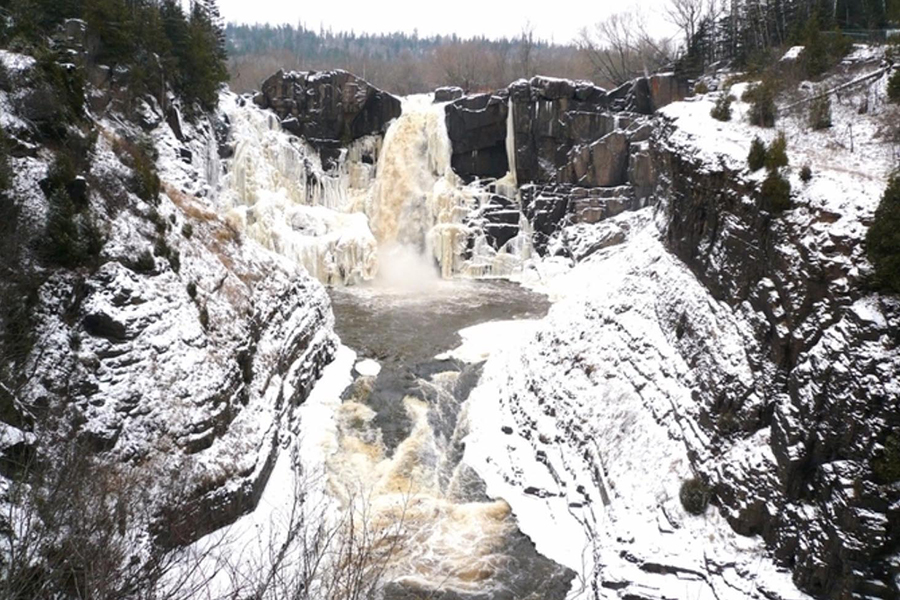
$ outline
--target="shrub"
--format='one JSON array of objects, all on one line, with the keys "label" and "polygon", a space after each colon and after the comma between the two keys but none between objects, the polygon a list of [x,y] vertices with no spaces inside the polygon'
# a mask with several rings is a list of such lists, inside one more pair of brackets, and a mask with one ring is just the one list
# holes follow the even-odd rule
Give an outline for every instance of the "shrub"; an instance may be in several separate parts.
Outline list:
[{"label": "shrub", "polygon": [[679,497],[682,505],[687,512],[693,515],[700,515],[704,514],[709,504],[711,497],[711,491],[707,485],[701,480],[697,478],[691,478],[682,483],[679,493]]},{"label": "shrub", "polygon": [[748,164],[751,171],[754,172],[762,169],[765,164],[767,154],[765,145],[759,137],[755,137],[753,139],[748,157]]},{"label": "shrub", "polygon": [[155,260],[152,253],[148,250],[144,250],[138,257],[138,258],[129,265],[132,270],[138,273],[150,273],[154,271],[156,267]]},{"label": "shrub", "polygon": [[900,293],[900,174],[894,174],[890,179],[885,192],[875,212],[873,223],[866,236],[867,254],[875,269],[873,282],[876,288],[889,293]]},{"label": "shrub", "polygon": [[811,168],[808,164],[803,166],[800,172],[800,176],[801,180],[805,183],[809,183],[813,176]]},{"label": "shrub", "polygon": [[878,482],[888,484],[900,480],[900,437],[894,434],[890,434],[885,441],[883,451],[871,461],[871,468]]},{"label": "shrub", "polygon": [[180,261],[180,253],[176,250],[172,250],[169,255],[168,259],[170,266],[175,273],[179,273],[181,264]]},{"label": "shrub", "polygon": [[202,326],[204,330],[209,330],[209,315],[208,310],[205,304],[199,309],[199,319]]},{"label": "shrub", "polygon": [[147,219],[152,223],[153,223],[157,234],[161,236],[166,232],[167,226],[165,221],[156,208],[151,208],[147,214]]},{"label": "shrub", "polygon": [[171,250],[166,241],[164,237],[157,238],[154,248],[154,254],[155,256],[168,259],[171,253]]},{"label": "shrub", "polygon": [[832,127],[831,103],[827,95],[819,98],[812,100],[809,105],[808,121],[810,127],[814,130],[822,130]]},{"label": "shrub", "polygon": [[694,86],[694,94],[701,95],[706,94],[710,91],[708,86],[705,82],[701,81]]},{"label": "shrub", "polygon": [[732,117],[732,110],[731,105],[734,99],[731,95],[726,93],[719,97],[710,113],[710,114],[714,119],[725,122],[730,121]]},{"label": "shrub", "polygon": [[769,171],[773,171],[788,165],[788,159],[786,151],[787,143],[784,133],[780,132],[770,145],[766,152],[765,161],[765,166]]},{"label": "shrub", "polygon": [[775,103],[775,88],[773,83],[765,79],[764,81],[748,89],[742,97],[742,100],[750,103],[750,110],[748,115],[748,119],[751,125],[770,128],[775,126],[777,115],[777,109]]},{"label": "shrub", "polygon": [[192,300],[196,299],[197,293],[197,287],[195,282],[192,281],[187,284],[187,292],[189,296]]},{"label": "shrub", "polygon": [[45,259],[52,264],[68,268],[74,268],[85,265],[100,253],[104,242],[101,232],[88,214],[78,211],[67,192],[62,189],[57,189],[50,195],[48,216],[45,229],[46,239],[41,247]]},{"label": "shrub", "polygon": [[155,159],[157,154],[152,142],[149,138],[139,139],[136,143],[119,137],[114,144],[114,150],[121,158],[124,164],[132,169],[132,176],[129,182],[129,190],[143,200],[153,205],[157,203],[161,187],[161,182],[156,172]]},{"label": "shrub", "polygon": [[790,183],[776,170],[772,170],[762,184],[761,195],[763,208],[771,212],[780,212],[789,209],[791,205],[790,195],[791,189]]},{"label": "shrub", "polygon": [[887,91],[889,99],[895,103],[900,103],[900,68],[897,68],[889,79]]},{"label": "shrub", "polygon": [[189,239],[192,237],[193,233],[193,228],[192,224],[188,223],[185,223],[182,228],[182,233],[185,238]]}]

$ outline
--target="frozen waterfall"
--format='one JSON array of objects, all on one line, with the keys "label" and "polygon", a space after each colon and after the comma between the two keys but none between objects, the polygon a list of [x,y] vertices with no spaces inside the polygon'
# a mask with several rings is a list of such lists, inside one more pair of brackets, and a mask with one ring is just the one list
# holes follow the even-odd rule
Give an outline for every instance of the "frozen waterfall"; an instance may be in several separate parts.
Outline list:
[{"label": "frozen waterfall", "polygon": [[515,199],[514,173],[494,183],[480,182],[464,185],[451,168],[451,144],[446,127],[444,105],[432,103],[430,94],[404,98],[402,115],[392,122],[383,140],[372,136],[357,140],[344,149],[335,167],[325,171],[317,151],[304,141],[283,132],[276,116],[230,95],[223,99],[223,110],[230,120],[238,144],[223,181],[219,198],[230,222],[239,230],[270,249],[304,265],[312,275],[328,285],[346,285],[374,279],[380,271],[390,271],[387,261],[398,260],[409,266],[411,257],[419,263],[412,276],[418,279],[432,271],[442,277],[501,277],[513,274],[532,253],[527,221],[521,219],[520,234],[498,249],[492,248],[483,230],[485,209],[496,192]]}]

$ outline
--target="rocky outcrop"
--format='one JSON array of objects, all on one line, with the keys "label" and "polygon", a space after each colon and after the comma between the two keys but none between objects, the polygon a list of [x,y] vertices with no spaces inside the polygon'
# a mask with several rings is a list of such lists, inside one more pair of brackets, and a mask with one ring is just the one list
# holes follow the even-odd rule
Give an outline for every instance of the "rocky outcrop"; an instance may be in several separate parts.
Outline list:
[{"label": "rocky outcrop", "polygon": [[464,92],[462,88],[456,86],[438,87],[434,92],[434,97],[433,102],[438,103],[451,102],[461,98],[464,96]]},{"label": "rocky outcrop", "polygon": [[[217,212],[211,196],[223,167],[216,149],[228,123],[209,115],[183,121],[176,109],[166,113],[150,101],[108,120],[86,114],[67,122],[66,144],[84,143],[81,154],[46,144],[35,114],[20,112],[17,99],[44,93],[44,86],[30,58],[5,52],[0,57],[14,87],[0,83],[0,100],[7,109],[6,134],[18,144],[41,150],[9,156],[14,194],[3,198],[3,213],[16,235],[3,234],[0,286],[0,356],[5,357],[0,380],[0,471],[9,475],[14,457],[34,455],[49,464],[72,443],[102,465],[131,465],[148,500],[130,508],[135,537],[146,540],[149,529],[161,544],[185,543],[208,533],[254,507],[267,480],[281,435],[335,350],[332,313],[324,289],[300,267],[247,240]],[[48,215],[61,194],[76,207],[64,239],[48,225]],[[17,330],[28,342],[17,354],[14,372],[6,361],[12,318],[22,318]],[[159,156],[157,164],[135,141],[150,137]],[[15,314],[7,310],[24,295],[30,298],[27,309]],[[70,169],[51,170],[54,154],[70,162]],[[58,254],[48,255],[42,249],[54,243]]]},{"label": "rocky outcrop", "polygon": [[618,130],[604,136],[595,142],[575,148],[570,152],[565,170],[565,180],[574,182],[583,185],[590,185],[594,187],[606,187],[619,186],[626,183],[628,172],[628,140],[626,135]]},{"label": "rocky outcrop", "polygon": [[[542,186],[532,185],[523,186],[520,190],[523,214],[528,220],[533,230],[533,244],[536,251],[542,255],[547,252],[552,238],[571,225],[586,224],[592,225],[616,216],[624,212],[637,210],[648,205],[647,199],[636,194],[634,188],[629,185],[600,188],[587,188],[563,184]],[[569,254],[566,250],[561,249],[564,253]]]},{"label": "rocky outcrop", "polygon": [[[507,153],[508,115],[511,111],[516,178],[519,184],[569,183],[594,187],[616,186],[625,183],[629,174],[629,144],[647,140],[648,132],[643,130],[639,139],[634,138],[646,116],[686,95],[685,86],[672,75],[656,75],[636,80],[610,92],[589,83],[541,77],[518,81],[495,93],[461,98],[447,105],[447,126],[453,149],[453,169],[466,180],[502,177],[509,168]],[[650,172],[642,165],[634,174],[645,181]],[[628,135],[628,142],[622,137],[625,131]]]},{"label": "rocky outcrop", "polygon": [[517,180],[521,183],[549,183],[555,181],[557,172],[568,163],[570,153],[575,146],[595,141],[616,130],[616,117],[610,109],[609,97],[605,90],[584,82],[575,82],[535,76],[531,81],[520,80],[509,87],[513,114],[513,129],[515,136],[515,156]]},{"label": "rocky outcrop", "polygon": [[372,86],[363,80],[345,71],[337,70],[322,72],[278,72],[266,80],[254,98],[254,102],[260,107],[273,110],[279,117],[285,130],[304,139],[319,150],[325,163],[333,162],[338,158],[341,149],[353,141],[366,136],[385,133],[388,123],[401,114],[401,104],[399,99]]},{"label": "rocky outcrop", "polygon": [[451,165],[454,171],[467,182],[477,178],[500,178],[508,172],[509,168],[506,146],[508,105],[505,92],[500,94],[482,94],[463,97],[447,105],[446,110],[447,129],[452,147]]},{"label": "rocky outcrop", "polygon": [[[665,134],[653,153],[656,164],[662,169],[661,190],[666,246],[685,263],[716,299],[726,304],[753,326],[745,343],[753,369],[753,379],[722,386],[699,385],[695,393],[707,409],[700,421],[706,435],[714,439],[770,430],[773,469],[729,466],[721,455],[698,466],[715,482],[715,493],[731,525],[740,533],[762,535],[778,559],[792,569],[795,583],[816,596],[836,599],[854,597],[895,598],[899,565],[889,557],[900,551],[900,487],[885,480],[878,462],[894,460],[884,454],[900,424],[896,395],[890,388],[900,375],[900,352],[897,347],[896,325],[900,320],[900,305],[895,300],[868,295],[860,265],[865,263],[858,230],[852,227],[831,227],[835,222],[854,218],[823,208],[799,209],[793,219],[783,219],[762,209],[755,183],[722,164],[715,169],[693,156],[690,148],[668,143]],[[702,343],[693,332],[689,315],[682,328],[685,351]],[[696,444],[695,456],[717,454],[716,445]]]}]

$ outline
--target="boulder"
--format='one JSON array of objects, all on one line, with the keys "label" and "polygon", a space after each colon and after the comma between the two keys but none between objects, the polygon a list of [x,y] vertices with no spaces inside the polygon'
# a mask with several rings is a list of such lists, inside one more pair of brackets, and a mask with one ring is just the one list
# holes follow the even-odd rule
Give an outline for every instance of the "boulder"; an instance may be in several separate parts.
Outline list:
[{"label": "boulder", "polygon": [[436,89],[434,93],[434,103],[438,103],[451,102],[463,97],[464,93],[462,88],[454,86],[449,86],[447,87],[441,87]]}]

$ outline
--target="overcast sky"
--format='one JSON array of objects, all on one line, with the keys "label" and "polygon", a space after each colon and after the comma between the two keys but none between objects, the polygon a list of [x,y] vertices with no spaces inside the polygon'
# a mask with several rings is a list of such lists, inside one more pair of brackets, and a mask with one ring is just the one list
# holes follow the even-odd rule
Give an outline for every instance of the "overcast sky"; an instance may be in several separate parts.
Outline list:
[{"label": "overcast sky", "polygon": [[632,5],[642,5],[654,32],[663,33],[669,29],[661,15],[660,7],[664,0],[639,0],[554,2],[546,0],[520,0],[516,2],[489,0],[454,0],[438,2],[433,1],[363,0],[314,1],[302,0],[219,0],[220,9],[226,20],[241,23],[269,22],[274,24],[303,22],[307,27],[318,28],[322,24],[326,29],[376,33],[417,30],[422,35],[455,33],[463,38],[481,34],[492,38],[517,36],[527,21],[531,21],[538,37],[563,43],[573,40],[581,28],[596,22],[612,12],[622,10]]}]

